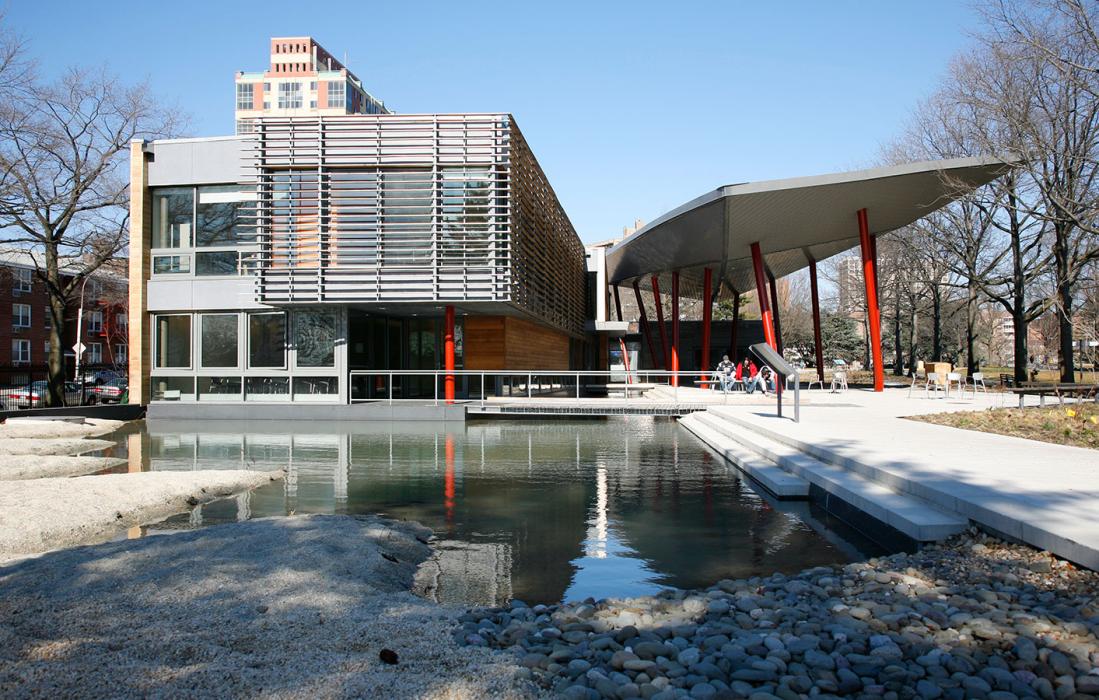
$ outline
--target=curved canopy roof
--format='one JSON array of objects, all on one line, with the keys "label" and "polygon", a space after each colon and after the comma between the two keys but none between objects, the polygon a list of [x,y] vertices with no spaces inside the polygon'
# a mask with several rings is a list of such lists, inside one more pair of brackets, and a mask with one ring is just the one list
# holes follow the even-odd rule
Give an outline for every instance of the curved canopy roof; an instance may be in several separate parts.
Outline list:
[{"label": "curved canopy roof", "polygon": [[728,289],[744,292],[756,288],[749,245],[758,241],[768,270],[777,279],[807,266],[810,260],[821,260],[859,245],[857,211],[866,207],[871,235],[878,235],[906,226],[968,192],[997,178],[1010,167],[1003,159],[979,157],[924,162],[816,176],[730,185],[719,188],[672,210],[612,247],[606,255],[609,283],[626,287],[637,279],[657,275],[666,286],[672,270],[680,271],[681,294],[700,299],[704,267],[713,268],[715,294],[723,281]]}]

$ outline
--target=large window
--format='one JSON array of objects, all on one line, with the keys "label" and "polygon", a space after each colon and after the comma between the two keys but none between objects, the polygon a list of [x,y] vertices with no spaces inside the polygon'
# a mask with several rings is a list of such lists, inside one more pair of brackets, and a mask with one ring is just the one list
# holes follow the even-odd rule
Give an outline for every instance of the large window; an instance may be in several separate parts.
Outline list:
[{"label": "large window", "polygon": [[319,180],[317,170],[303,170],[276,174],[271,177],[273,196],[271,208],[272,267],[317,267],[320,262],[320,241],[318,235],[319,209],[318,186]]},{"label": "large window", "polygon": [[327,81],[327,108],[344,108],[346,104],[346,81]]},{"label": "large window", "polygon": [[186,255],[169,255],[165,256],[153,256],[153,272],[156,274],[180,274],[190,272],[190,257]]},{"label": "large window", "polygon": [[12,362],[19,364],[28,364],[30,361],[30,341],[25,339],[12,339]]},{"label": "large window", "polygon": [[302,107],[302,87],[300,82],[281,82],[278,87],[278,107],[281,109],[294,109]]},{"label": "large window", "polygon": [[192,188],[164,188],[153,191],[153,248],[181,248],[190,247],[194,208],[194,193]]},{"label": "large window", "polygon": [[238,83],[236,86],[236,110],[249,110],[253,109],[254,103],[254,84],[250,83]]},{"label": "large window", "polygon": [[88,333],[100,333],[103,329],[103,315],[101,311],[92,311],[89,313],[88,324]]},{"label": "large window", "polygon": [[238,274],[238,252],[234,251],[198,252],[195,256],[195,273],[199,276],[229,276]]},{"label": "large window", "polygon": [[296,350],[296,366],[301,367],[334,367],[335,358],[335,342],[337,334],[337,315],[332,311],[301,310],[294,313],[294,342]]},{"label": "large window", "polygon": [[24,293],[32,291],[32,270],[17,268],[13,270],[13,291],[17,293]]},{"label": "large window", "polygon": [[238,354],[238,314],[206,314],[201,317],[201,366],[205,368],[234,368],[239,365]]},{"label": "large window", "polygon": [[202,187],[198,188],[197,216],[195,242],[196,247],[221,246],[231,246],[241,242],[254,240],[254,229],[247,217],[249,205],[245,202],[255,199],[252,192],[242,192],[239,185]]},{"label": "large window", "polygon": [[93,365],[102,363],[102,343],[94,342],[88,344],[88,363]]},{"label": "large window", "polygon": [[31,324],[31,307],[26,304],[12,304],[12,326],[18,329],[29,328]]},{"label": "large window", "polygon": [[249,367],[256,368],[285,368],[286,316],[282,311],[275,313],[257,313],[248,315],[249,339]]},{"label": "large window", "polygon": [[155,340],[156,354],[156,368],[188,368],[191,364],[191,315],[162,315],[156,317],[156,336]]}]

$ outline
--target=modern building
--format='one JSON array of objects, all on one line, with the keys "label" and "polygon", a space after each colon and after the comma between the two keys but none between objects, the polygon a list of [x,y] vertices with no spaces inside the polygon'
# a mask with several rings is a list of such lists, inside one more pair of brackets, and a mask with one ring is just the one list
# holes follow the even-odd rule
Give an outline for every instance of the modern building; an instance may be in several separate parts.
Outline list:
[{"label": "modern building", "polygon": [[566,369],[582,367],[587,349],[585,249],[511,114],[474,114],[257,116],[248,135],[133,143],[131,158],[131,401],[158,405],[194,403],[339,405],[382,398],[423,398],[478,395],[481,388],[462,375],[441,388],[432,376],[401,375],[401,371]]},{"label": "modern building", "polygon": [[235,82],[236,134],[252,133],[255,118],[265,116],[278,116],[282,117],[315,115],[386,114],[390,113],[383,103],[366,91],[361,80],[312,38],[305,37],[275,37],[270,40],[270,69],[260,72],[237,72]]}]

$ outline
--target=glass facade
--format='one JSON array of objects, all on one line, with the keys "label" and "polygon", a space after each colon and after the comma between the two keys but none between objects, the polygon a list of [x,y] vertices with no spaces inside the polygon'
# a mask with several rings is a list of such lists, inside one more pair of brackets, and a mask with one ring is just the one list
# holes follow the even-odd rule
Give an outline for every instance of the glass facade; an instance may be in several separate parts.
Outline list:
[{"label": "glass facade", "polygon": [[286,315],[283,311],[274,313],[253,313],[248,315],[249,349],[249,358],[248,367],[253,368],[286,368]]},{"label": "glass facade", "polygon": [[155,332],[155,367],[160,368],[186,368],[191,366],[191,317],[188,313],[178,315],[162,315],[156,317]]},{"label": "glass facade", "polygon": [[294,344],[296,351],[296,367],[335,367],[335,342],[337,336],[338,316],[333,310],[302,310],[294,312]]},{"label": "glass facade", "polygon": [[201,366],[205,368],[234,368],[239,366],[238,347],[238,314],[205,314],[201,316]]},{"label": "glass facade", "polygon": [[160,188],[153,191],[153,248],[181,248],[190,247],[194,212],[194,188]]}]

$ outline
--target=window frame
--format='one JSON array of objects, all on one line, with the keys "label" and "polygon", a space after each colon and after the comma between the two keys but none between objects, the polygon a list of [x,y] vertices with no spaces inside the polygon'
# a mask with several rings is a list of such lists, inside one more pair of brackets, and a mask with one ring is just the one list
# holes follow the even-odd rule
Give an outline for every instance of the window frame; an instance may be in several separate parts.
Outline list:
[{"label": "window frame", "polygon": [[[287,311],[260,311],[246,313],[246,341],[247,345],[245,363],[245,369],[269,372],[275,370],[289,370],[290,364],[290,345],[289,341],[290,327],[290,316]],[[252,364],[252,345],[251,318],[265,315],[281,315],[283,319],[283,361],[281,366],[256,366]]]},{"label": "window frame", "polygon": [[33,271],[25,268],[13,268],[15,274],[13,276],[13,285],[12,290],[14,294],[32,293],[33,289]]},{"label": "window frame", "polygon": [[89,342],[87,348],[87,364],[103,364],[102,343],[98,342]]},{"label": "window frame", "polygon": [[[199,319],[198,324],[197,350],[198,356],[195,369],[200,374],[206,370],[242,370],[241,352],[240,323],[241,312],[229,312],[205,312],[194,315]],[[207,317],[216,317],[218,316],[231,316],[235,318],[236,324],[236,364],[227,366],[220,366],[206,365],[203,360],[203,325]],[[208,373],[202,376],[209,376]]]},{"label": "window frame", "polygon": [[103,330],[103,314],[101,310],[89,310],[87,333],[101,333]]},{"label": "window frame", "polygon": [[[195,359],[194,314],[190,313],[158,313],[153,315],[152,344],[153,361],[151,370],[151,374],[155,374],[157,370],[179,371],[188,370],[194,370]],[[159,335],[160,319],[169,317],[186,317],[190,319],[189,334],[189,353],[188,357],[189,363],[185,366],[159,366]]]},{"label": "window frame", "polygon": [[240,82],[236,84],[236,110],[254,110],[255,84],[251,82]]},{"label": "window frame", "polygon": [[[12,364],[17,365],[30,364],[30,340],[22,338],[12,338]],[[17,359],[17,348],[25,349],[26,359]],[[22,350],[20,350],[18,355],[23,355]]]},{"label": "window frame", "polygon": [[301,109],[303,105],[303,95],[302,82],[290,80],[278,83],[277,98],[277,104],[279,109]]},{"label": "window frame", "polygon": [[[30,329],[33,321],[33,318],[30,304],[15,302],[12,305],[12,329]],[[24,315],[21,311],[25,309],[26,323],[20,323]]]}]

